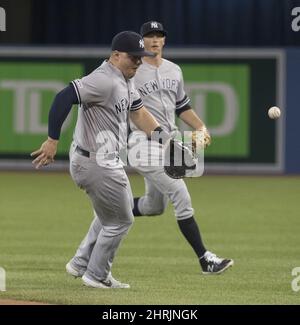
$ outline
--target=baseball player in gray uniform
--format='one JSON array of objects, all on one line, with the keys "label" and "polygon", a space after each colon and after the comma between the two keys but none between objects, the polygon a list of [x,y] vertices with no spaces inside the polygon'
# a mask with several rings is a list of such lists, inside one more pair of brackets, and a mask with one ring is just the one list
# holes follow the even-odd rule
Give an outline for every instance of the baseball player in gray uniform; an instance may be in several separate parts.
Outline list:
[{"label": "baseball player in gray uniform", "polygon": [[[156,21],[150,21],[143,24],[141,27],[140,33],[143,37],[146,49],[156,54],[156,56],[151,58],[144,58],[143,63],[140,67],[135,77],[135,85],[143,100],[145,105],[157,120],[165,131],[175,135],[178,131],[175,121],[176,115],[194,130],[203,132],[208,145],[210,144],[210,137],[204,123],[191,108],[189,99],[184,90],[184,84],[182,72],[179,66],[168,60],[162,58],[162,53],[167,33],[161,23]],[[134,207],[133,212],[135,216],[150,215],[158,215],[164,212],[168,202],[170,200],[174,208],[178,225],[182,233],[195,252],[198,258],[204,274],[220,274],[234,264],[233,260],[221,258],[206,249],[202,241],[199,229],[195,219],[190,196],[185,183],[183,179],[173,179],[164,173],[162,167],[153,166],[146,166],[142,164],[136,167],[139,173],[144,176],[146,189],[145,195],[139,198],[134,198]],[[131,126],[133,133],[137,133],[138,129],[133,120]],[[157,147],[157,143],[151,142],[151,147]],[[145,142],[138,145],[147,147]],[[151,149],[150,153],[156,151]]]},{"label": "baseball player in gray uniform", "polygon": [[[134,166],[139,173],[144,177],[146,190],[144,196],[134,199],[134,205],[133,212],[134,216],[155,216],[163,213],[169,201],[173,204],[178,225],[183,235],[196,254],[201,266],[203,274],[220,274],[234,264],[233,260],[219,257],[206,249],[202,241],[199,228],[195,220],[190,195],[183,179],[173,179],[164,173],[163,164],[159,161],[162,157],[160,144],[153,141],[149,142],[138,130],[139,126],[131,118],[131,128],[132,132],[129,138],[129,149],[138,145],[141,158],[139,164]],[[141,31],[146,49],[157,55],[153,57],[145,57],[134,78],[136,88],[140,94],[146,107],[150,111],[160,124],[163,130],[176,136],[178,131],[175,121],[175,114],[195,130],[202,131],[210,144],[210,136],[203,122],[192,109],[190,105],[190,100],[185,93],[182,72],[179,66],[161,57],[165,41],[166,32],[161,23],[152,20],[142,25]],[[79,267],[87,261],[101,227],[97,218],[95,217],[86,236],[77,251],[75,255],[67,265],[67,272],[75,276],[81,276]]]},{"label": "baseball player in gray uniform", "polygon": [[87,256],[74,266],[81,275],[85,285],[97,288],[129,288],[128,284],[122,283],[111,276],[111,269],[114,257],[122,239],[128,232],[134,220],[132,211],[133,201],[130,185],[119,156],[120,151],[127,141],[128,114],[137,126],[150,137],[153,130],[161,130],[157,122],[144,106],[139,94],[136,90],[132,79],[141,63],[141,58],[145,56],[154,56],[153,53],[145,51],[142,37],[134,32],[127,31],[117,34],[112,41],[112,52],[110,58],[89,75],[71,82],[69,86],[56,95],[49,114],[48,130],[48,138],[37,151],[30,155],[36,157],[33,161],[37,168],[53,162],[56,152],[62,124],[70,111],[73,104],[79,104],[78,118],[70,151],[70,173],[75,183],[81,188],[85,190],[92,203],[94,212],[97,217],[97,230],[93,235],[93,249],[88,252]]}]

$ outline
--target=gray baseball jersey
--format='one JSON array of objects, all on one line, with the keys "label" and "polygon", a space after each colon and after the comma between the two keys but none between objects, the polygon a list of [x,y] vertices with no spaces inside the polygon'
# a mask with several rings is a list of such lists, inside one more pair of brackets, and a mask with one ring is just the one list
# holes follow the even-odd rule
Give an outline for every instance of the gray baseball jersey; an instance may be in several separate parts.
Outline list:
[{"label": "gray baseball jersey", "polygon": [[[158,211],[163,211],[169,199],[170,199],[175,209],[175,214],[178,219],[183,219],[190,218],[193,214],[193,210],[189,193],[183,180],[176,180],[172,179],[164,173],[162,161],[163,155],[161,145],[154,141],[147,141],[135,142],[139,135],[136,127],[131,121],[131,128],[134,132],[129,140],[129,147],[135,146],[138,150],[139,154],[139,159],[134,166],[141,175],[145,176],[146,186],[146,194],[139,201],[139,210],[144,214],[157,214]],[[184,85],[182,72],[179,66],[163,58],[161,65],[157,67],[149,64],[144,61],[137,71],[134,80],[136,88],[141,96],[145,106],[154,116],[165,131],[176,134],[177,128],[175,121],[175,111],[187,105],[190,101],[184,90]]]},{"label": "gray baseball jersey", "polygon": [[[117,156],[113,155],[113,160],[105,159],[106,153],[118,153],[126,143],[129,110],[139,110],[143,105],[142,100],[135,89],[133,81],[125,79],[121,71],[108,62],[104,62],[99,68],[81,79],[74,80],[72,83],[76,91],[79,102],[78,118],[74,135],[74,142],[71,146],[70,153],[70,172],[73,179],[78,186],[85,190],[92,202],[95,213],[98,218],[99,232],[93,238],[97,237],[97,241],[89,252],[87,258],[76,257],[73,262],[80,269],[86,269],[85,275],[89,278],[101,281],[105,279],[110,272],[113,259],[122,239],[128,231],[133,221],[132,207],[133,201],[132,194],[128,178]],[[90,153],[88,157],[80,154],[76,149],[77,145]]]},{"label": "gray baseball jersey", "polygon": [[107,137],[106,141],[105,152],[119,152],[123,145],[124,147],[127,141],[128,119],[128,110],[138,110],[144,105],[135,88],[132,80],[125,80],[120,70],[105,60],[101,66],[88,75],[80,79],[76,79],[72,83],[76,91],[79,102],[78,118],[74,134],[74,140],[81,148],[91,152],[99,152],[105,140],[102,136]]},{"label": "gray baseball jersey", "polygon": [[[188,104],[190,100],[185,93],[182,72],[179,66],[163,58],[162,63],[158,68],[144,61],[137,71],[134,80],[136,88],[141,96],[145,106],[154,116],[165,131],[169,132],[177,130],[177,127],[175,123],[175,110],[183,107]],[[137,129],[135,125],[131,122],[131,128],[133,131]]]}]

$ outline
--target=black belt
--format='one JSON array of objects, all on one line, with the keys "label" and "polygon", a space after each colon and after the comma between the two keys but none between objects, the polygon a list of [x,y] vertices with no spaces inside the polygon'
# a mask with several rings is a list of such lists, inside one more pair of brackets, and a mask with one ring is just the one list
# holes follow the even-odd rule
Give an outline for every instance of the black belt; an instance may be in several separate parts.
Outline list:
[{"label": "black belt", "polygon": [[86,151],[87,150],[82,149],[78,146],[76,146],[75,151],[79,154],[88,158],[90,157],[90,152]]}]

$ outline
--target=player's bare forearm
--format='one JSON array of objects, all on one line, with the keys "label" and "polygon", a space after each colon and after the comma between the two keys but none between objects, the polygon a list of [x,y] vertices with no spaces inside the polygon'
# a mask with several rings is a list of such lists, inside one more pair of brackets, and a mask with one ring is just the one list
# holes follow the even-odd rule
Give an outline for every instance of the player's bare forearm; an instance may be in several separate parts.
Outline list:
[{"label": "player's bare forearm", "polygon": [[[211,144],[211,137],[204,123],[192,109],[190,109],[185,111],[180,114],[180,118],[187,124],[194,129],[194,130],[203,132],[199,142],[197,145],[202,148],[205,148]],[[193,132],[193,141],[197,143],[197,136],[196,132]]]},{"label": "player's bare forearm", "polygon": [[58,140],[52,139],[51,137],[47,137],[49,138],[41,145],[40,149],[37,150],[31,153],[31,157],[36,157],[33,161],[32,163],[36,166],[36,169],[40,168],[41,166],[45,166],[53,162],[57,149]]},{"label": "player's bare forearm", "polygon": [[195,110],[190,109],[181,113],[179,117],[187,124],[195,130],[202,130],[205,125],[204,123],[194,111]]},{"label": "player's bare forearm", "polygon": [[155,130],[159,125],[159,124],[150,112],[143,106],[142,108],[136,111],[131,111],[130,113],[130,117],[132,121],[138,128],[146,133],[148,137],[150,137],[153,130]]}]

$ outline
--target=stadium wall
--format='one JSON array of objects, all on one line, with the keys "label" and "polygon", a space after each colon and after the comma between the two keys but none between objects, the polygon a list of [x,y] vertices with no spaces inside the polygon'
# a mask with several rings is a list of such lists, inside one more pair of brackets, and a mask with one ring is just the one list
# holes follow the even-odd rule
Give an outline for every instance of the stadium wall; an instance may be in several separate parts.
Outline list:
[{"label": "stadium wall", "polygon": [[300,130],[299,126],[300,116],[300,98],[299,94],[300,86],[300,75],[299,71],[300,63],[300,49],[288,49],[286,56],[287,61],[286,78],[286,127],[285,162],[285,172],[291,174],[296,173],[300,173]]},{"label": "stadium wall", "polygon": [[[173,48],[167,48],[164,55],[179,64],[182,68],[188,93],[192,100],[193,106],[207,122],[214,139],[214,145],[206,153],[206,171],[211,172],[252,173],[300,173],[300,155],[296,137],[291,134],[297,134],[296,124],[299,116],[296,97],[299,80],[295,68],[299,62],[299,50],[269,49],[238,49]],[[109,55],[109,48],[0,47],[0,125],[0,167],[5,168],[32,168],[28,153],[39,145],[47,133],[47,114],[55,93],[72,79],[90,72]],[[67,153],[76,119],[76,109],[67,121],[58,154],[59,163],[48,168],[66,168]],[[267,109],[274,104],[282,108],[282,116],[277,122],[267,118]],[[179,127],[185,131],[186,126],[179,123]],[[15,97],[18,91],[19,97]]]}]

